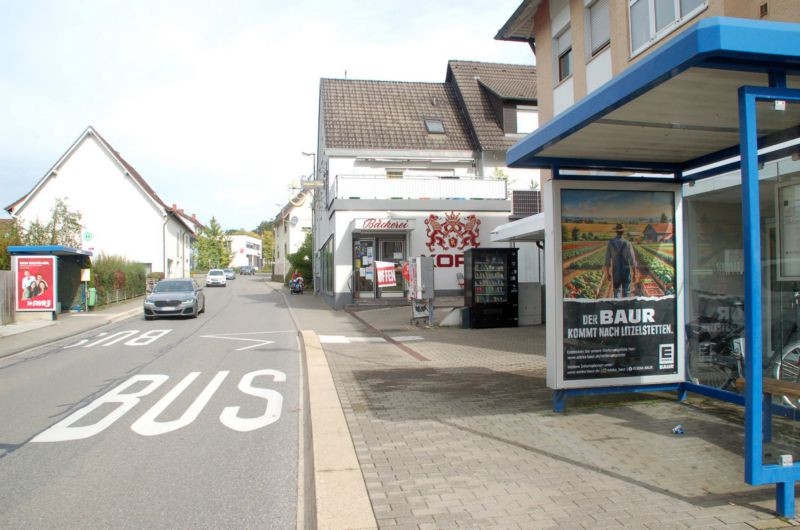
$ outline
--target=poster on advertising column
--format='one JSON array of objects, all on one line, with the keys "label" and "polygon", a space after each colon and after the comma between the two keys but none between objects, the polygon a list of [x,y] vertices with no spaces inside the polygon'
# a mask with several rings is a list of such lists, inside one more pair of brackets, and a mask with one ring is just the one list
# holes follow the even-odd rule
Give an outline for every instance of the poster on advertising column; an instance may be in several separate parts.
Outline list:
[{"label": "poster on advertising column", "polygon": [[14,269],[16,273],[15,306],[16,311],[47,311],[52,312],[56,310],[56,280],[57,276],[55,256],[14,256]]},{"label": "poster on advertising column", "polygon": [[563,306],[563,348],[562,377],[564,381],[667,375],[678,374],[675,232],[675,197],[672,191],[579,189],[561,189],[561,235]]}]

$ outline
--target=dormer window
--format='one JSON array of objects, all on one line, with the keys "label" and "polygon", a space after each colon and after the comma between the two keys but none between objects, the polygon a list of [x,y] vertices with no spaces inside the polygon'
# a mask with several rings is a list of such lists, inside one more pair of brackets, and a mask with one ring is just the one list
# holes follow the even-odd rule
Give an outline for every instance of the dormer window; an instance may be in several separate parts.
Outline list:
[{"label": "dormer window", "polygon": [[444,134],[445,130],[444,129],[443,123],[441,119],[425,119],[425,124],[427,132],[431,134]]},{"label": "dormer window", "polygon": [[512,131],[520,134],[527,134],[538,128],[538,107],[519,105],[516,108],[516,131]]}]

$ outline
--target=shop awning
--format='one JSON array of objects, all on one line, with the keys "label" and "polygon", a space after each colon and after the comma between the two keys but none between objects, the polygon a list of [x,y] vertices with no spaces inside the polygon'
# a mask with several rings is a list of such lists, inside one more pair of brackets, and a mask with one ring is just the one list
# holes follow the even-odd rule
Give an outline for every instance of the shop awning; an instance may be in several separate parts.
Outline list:
[{"label": "shop awning", "polygon": [[[737,165],[731,158],[739,155],[739,119],[737,91],[743,86],[800,88],[800,24],[716,17],[700,21],[637,63],[519,142],[508,151],[507,160],[509,167],[552,168],[557,179],[563,169],[613,169],[617,171],[661,173],[660,179],[683,181],[697,179],[709,164]],[[759,146],[779,146],[771,157],[784,156],[796,148],[781,143],[800,137],[800,105],[789,103],[783,111],[778,104],[760,103],[758,109],[758,128]]]},{"label": "shop awning", "polygon": [[544,241],[545,217],[544,213],[540,213],[499,226],[491,232],[491,242],[497,242],[520,241]]}]

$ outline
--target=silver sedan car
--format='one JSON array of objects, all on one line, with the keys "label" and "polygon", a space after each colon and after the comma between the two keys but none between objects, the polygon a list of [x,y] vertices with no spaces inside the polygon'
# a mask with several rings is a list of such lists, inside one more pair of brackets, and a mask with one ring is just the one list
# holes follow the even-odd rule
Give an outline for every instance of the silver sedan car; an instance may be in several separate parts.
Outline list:
[{"label": "silver sedan car", "polygon": [[165,279],[158,282],[151,293],[146,296],[144,303],[144,319],[149,320],[158,317],[190,316],[195,318],[205,311],[205,298],[202,288],[192,279]]}]

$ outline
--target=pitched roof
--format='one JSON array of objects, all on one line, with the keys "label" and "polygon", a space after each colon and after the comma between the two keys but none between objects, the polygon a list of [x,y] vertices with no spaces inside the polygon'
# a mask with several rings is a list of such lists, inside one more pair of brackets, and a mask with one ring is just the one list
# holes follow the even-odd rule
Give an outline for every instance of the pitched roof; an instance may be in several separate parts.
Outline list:
[{"label": "pitched roof", "polygon": [[498,32],[495,37],[496,40],[500,40],[530,42],[534,40],[534,17],[538,8],[542,0],[523,0],[509,19]]},{"label": "pitched roof", "polygon": [[519,138],[514,136],[507,136],[504,132],[489,98],[489,92],[501,99],[509,99],[533,105],[537,104],[536,79],[536,70],[534,66],[464,61],[448,61],[447,81],[453,84],[462,101],[480,150],[506,150],[517,142]]},{"label": "pitched roof", "polygon": [[13,203],[5,207],[6,211],[12,214],[17,207],[25,201],[52,176],[69,156],[81,143],[87,136],[93,136],[113,157],[148,196],[166,212],[172,214],[176,219],[193,233],[195,233],[194,227],[189,225],[182,217],[165,204],[139,173],[90,125],[87,128],[70,147],[59,159],[45,174],[28,193]]},{"label": "pitched roof", "polygon": [[[445,83],[406,82],[328,79],[323,78],[320,85],[320,104],[326,147],[360,149],[469,150],[474,149],[464,116],[461,112],[452,86]],[[444,134],[428,133],[424,119],[440,119],[444,127]]]}]

